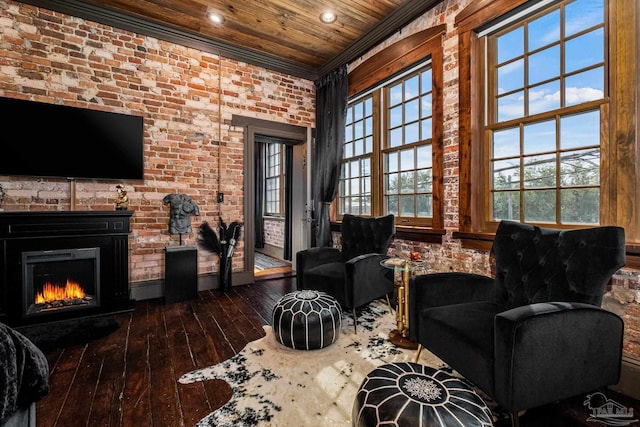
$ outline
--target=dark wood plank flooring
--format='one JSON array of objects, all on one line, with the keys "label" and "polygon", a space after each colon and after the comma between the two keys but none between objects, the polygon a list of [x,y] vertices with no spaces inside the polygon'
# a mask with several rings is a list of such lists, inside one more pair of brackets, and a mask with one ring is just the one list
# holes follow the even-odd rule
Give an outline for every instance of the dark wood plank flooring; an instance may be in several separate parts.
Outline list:
[{"label": "dark wood plank flooring", "polygon": [[[295,289],[295,277],[272,277],[249,285],[236,286],[226,294],[217,290],[199,292],[198,298],[190,301],[165,305],[161,299],[138,301],[134,312],[119,314],[120,328],[107,336],[87,343],[46,352],[50,368],[51,391],[37,406],[37,427],[129,427],[168,427],[193,426],[202,418],[225,403],[231,396],[230,387],[223,381],[200,382],[184,385],[176,382],[182,374],[220,362],[236,354],[249,342],[264,337],[263,325],[270,325],[272,307],[281,296]],[[529,411],[521,419],[521,427],[592,426],[597,423],[587,421],[589,413],[582,403],[584,396]],[[640,415],[640,402],[609,391],[608,396]]]}]

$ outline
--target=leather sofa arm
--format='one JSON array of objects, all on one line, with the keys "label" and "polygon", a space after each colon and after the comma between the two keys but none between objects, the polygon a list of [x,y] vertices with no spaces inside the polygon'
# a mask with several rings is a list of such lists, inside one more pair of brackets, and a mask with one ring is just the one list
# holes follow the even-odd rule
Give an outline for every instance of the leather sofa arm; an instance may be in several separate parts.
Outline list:
[{"label": "leather sofa arm", "polygon": [[296,254],[296,284],[297,290],[303,290],[304,286],[303,279],[304,271],[315,266],[328,263],[341,261],[341,253],[339,249],[326,247],[317,247],[299,251]]},{"label": "leather sofa arm", "polygon": [[620,373],[624,324],[622,319],[613,313],[591,304],[561,302],[546,302],[517,307],[498,314],[495,318],[495,366],[494,384],[496,397],[510,412],[541,405],[549,401],[565,399],[587,390],[595,390],[603,384],[614,384],[618,382]]}]

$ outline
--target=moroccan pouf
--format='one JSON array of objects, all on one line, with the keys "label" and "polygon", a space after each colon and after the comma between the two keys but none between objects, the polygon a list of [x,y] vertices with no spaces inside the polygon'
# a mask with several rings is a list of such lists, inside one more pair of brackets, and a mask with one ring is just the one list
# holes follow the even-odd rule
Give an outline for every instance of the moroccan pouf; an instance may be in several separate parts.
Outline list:
[{"label": "moroccan pouf", "polygon": [[352,412],[352,427],[392,426],[431,427],[435,426],[450,427],[487,427],[493,425],[491,412],[481,397],[459,378],[454,377],[441,370],[410,362],[401,362],[382,365],[370,372],[364,379],[357,393]]},{"label": "moroccan pouf", "polygon": [[276,338],[283,345],[296,349],[310,350],[323,348],[335,342],[340,332],[342,310],[336,299],[324,292],[312,290],[303,290],[289,293],[280,298],[273,309],[272,318],[273,331]]}]

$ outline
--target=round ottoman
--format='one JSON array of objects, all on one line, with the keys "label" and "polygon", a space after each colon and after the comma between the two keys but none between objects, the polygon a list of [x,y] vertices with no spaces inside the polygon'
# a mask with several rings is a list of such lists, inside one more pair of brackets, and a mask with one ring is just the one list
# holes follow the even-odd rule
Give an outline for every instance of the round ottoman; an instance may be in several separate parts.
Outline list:
[{"label": "round ottoman", "polygon": [[323,348],[335,342],[340,332],[342,310],[336,299],[324,292],[312,290],[303,290],[289,293],[279,299],[272,312],[272,323],[275,336],[280,343],[290,348],[310,350]]},{"label": "round ottoman", "polygon": [[382,426],[401,426],[424,427],[431,426],[454,427],[485,427],[493,425],[491,412],[482,399],[460,379],[452,376],[443,371],[411,362],[403,362],[382,365],[369,373],[364,379],[357,393],[352,412],[352,426],[363,427]]}]

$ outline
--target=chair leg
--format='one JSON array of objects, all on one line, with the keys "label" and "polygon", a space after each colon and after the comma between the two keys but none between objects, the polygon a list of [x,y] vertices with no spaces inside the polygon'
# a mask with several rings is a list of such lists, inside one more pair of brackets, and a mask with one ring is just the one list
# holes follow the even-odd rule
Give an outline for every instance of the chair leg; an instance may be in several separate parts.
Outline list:
[{"label": "chair leg", "polygon": [[519,413],[517,412],[511,412],[510,415],[512,427],[520,427],[519,417]]},{"label": "chair leg", "polygon": [[415,355],[414,362],[414,363],[418,363],[418,360],[420,355],[423,348],[422,344],[418,344],[418,347]]},{"label": "chair leg", "polygon": [[389,294],[384,295],[386,296],[386,300],[389,308],[390,313],[393,313],[393,310],[390,302],[389,295]]},{"label": "chair leg", "polygon": [[354,331],[357,335],[357,322],[356,309],[354,308],[353,307],[352,312],[354,324]]}]

